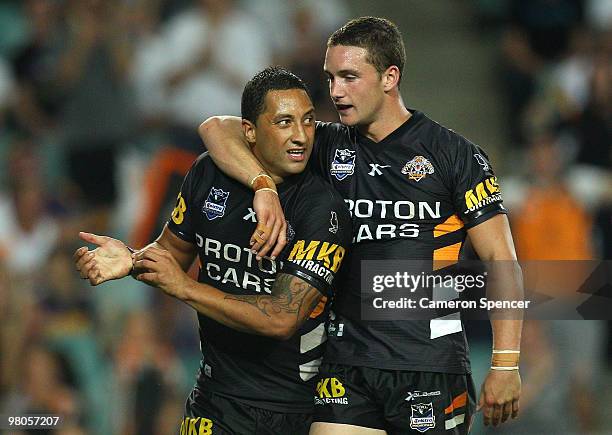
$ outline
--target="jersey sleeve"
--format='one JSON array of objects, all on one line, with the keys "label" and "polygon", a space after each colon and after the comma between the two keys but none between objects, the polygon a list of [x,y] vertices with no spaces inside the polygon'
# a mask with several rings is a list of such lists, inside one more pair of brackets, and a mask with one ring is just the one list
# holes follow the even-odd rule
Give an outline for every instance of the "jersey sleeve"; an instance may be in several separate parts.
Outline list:
[{"label": "jersey sleeve", "polygon": [[331,297],[332,293],[332,283],[341,266],[347,250],[351,242],[352,232],[350,215],[343,201],[326,191],[316,197],[306,198],[307,202],[301,210],[295,222],[291,224],[295,234],[287,250],[288,256],[283,261],[282,273],[286,273],[302,278],[316,288],[325,296]]},{"label": "jersey sleeve", "polygon": [[183,240],[190,243],[196,243],[195,237],[195,233],[192,216],[193,204],[195,193],[196,181],[198,178],[198,173],[202,172],[202,160],[200,157],[192,166],[186,175],[184,179],[177,197],[176,204],[167,223],[169,230]]},{"label": "jersey sleeve", "polygon": [[455,161],[453,165],[454,190],[453,195],[454,206],[465,225],[466,229],[477,225],[498,214],[507,212],[503,205],[501,190],[491,164],[487,155],[480,147],[457,135],[458,145],[456,151]]}]

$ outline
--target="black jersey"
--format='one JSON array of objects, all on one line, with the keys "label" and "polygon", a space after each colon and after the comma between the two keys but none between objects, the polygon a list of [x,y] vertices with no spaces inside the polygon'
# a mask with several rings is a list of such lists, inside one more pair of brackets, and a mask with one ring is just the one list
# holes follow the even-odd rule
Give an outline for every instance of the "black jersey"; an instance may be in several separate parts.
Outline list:
[{"label": "black jersey", "polygon": [[324,299],[294,336],[285,341],[239,332],[198,314],[202,360],[197,382],[197,387],[244,401],[258,407],[281,412],[305,412],[312,409],[313,384],[323,353],[323,344],[326,339],[324,323],[327,317],[327,300],[331,295],[331,283],[342,262],[351,237],[350,216],[340,196],[319,176],[308,171],[288,178],[277,187],[288,226],[288,245],[276,262],[265,257],[258,262],[248,247],[250,238],[256,227],[256,217],[252,208],[253,192],[221,172],[204,153],[194,164],[185,178],[168,227],[178,237],[197,246],[200,263],[199,282],[207,283],[227,293],[244,295],[270,293],[277,272],[292,274],[306,280],[324,295]]},{"label": "black jersey", "polygon": [[336,317],[330,322],[328,344],[325,359],[329,362],[389,369],[465,373],[470,371],[466,339],[461,322],[457,318],[405,321],[366,321],[361,318],[361,260],[408,259],[424,260],[430,271],[435,269],[436,260],[457,260],[466,237],[466,229],[478,224],[499,213],[505,213],[499,187],[487,157],[483,150],[456,133],[427,118],[423,113],[415,111],[406,122],[379,143],[375,143],[352,128],[339,124],[317,123],[314,158],[320,171],[344,197],[353,218],[353,245],[338,282],[336,299],[332,310]]}]

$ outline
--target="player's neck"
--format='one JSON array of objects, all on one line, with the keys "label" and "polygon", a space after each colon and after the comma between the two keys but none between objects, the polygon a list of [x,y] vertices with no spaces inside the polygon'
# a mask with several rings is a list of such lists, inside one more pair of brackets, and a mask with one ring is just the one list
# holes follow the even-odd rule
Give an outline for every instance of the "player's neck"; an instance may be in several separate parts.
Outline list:
[{"label": "player's neck", "polygon": [[381,141],[407,121],[412,115],[406,108],[401,98],[401,97],[386,103],[378,114],[376,119],[370,124],[359,126],[357,127],[361,134],[362,134],[375,142],[380,142]]},{"label": "player's neck", "polygon": [[251,147],[253,154],[259,162],[263,170],[269,175],[270,175],[273,180],[275,184],[279,184],[283,182],[284,180],[285,179],[281,176],[276,174],[274,170],[268,167],[263,163],[264,161],[258,151],[258,148],[255,146]]},{"label": "player's neck", "polygon": [[285,177],[282,177],[278,175],[272,170],[264,165],[262,165],[262,167],[270,176],[276,185],[283,183],[285,181]]}]

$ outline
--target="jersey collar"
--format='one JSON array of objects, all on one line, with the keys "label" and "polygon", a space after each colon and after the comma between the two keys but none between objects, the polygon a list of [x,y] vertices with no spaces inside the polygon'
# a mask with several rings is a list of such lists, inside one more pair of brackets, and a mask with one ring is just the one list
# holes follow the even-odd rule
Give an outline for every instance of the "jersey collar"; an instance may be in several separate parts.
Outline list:
[{"label": "jersey collar", "polygon": [[412,116],[379,142],[374,141],[361,133],[356,128],[356,143],[362,146],[377,148],[376,151],[380,150],[388,144],[405,134],[413,128],[424,115],[422,112],[408,108],[408,110]]}]

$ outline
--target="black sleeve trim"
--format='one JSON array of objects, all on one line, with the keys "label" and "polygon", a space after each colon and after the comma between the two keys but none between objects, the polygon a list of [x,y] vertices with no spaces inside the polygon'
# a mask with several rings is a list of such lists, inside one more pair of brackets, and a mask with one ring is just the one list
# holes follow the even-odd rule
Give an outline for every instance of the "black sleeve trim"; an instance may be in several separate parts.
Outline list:
[{"label": "black sleeve trim", "polygon": [[193,237],[189,237],[187,234],[180,230],[180,228],[170,220],[167,224],[168,229],[175,235],[186,242],[193,244],[195,244],[195,241]]},{"label": "black sleeve trim", "polygon": [[313,276],[308,274],[303,271],[292,266],[290,262],[286,262],[283,267],[279,273],[283,273],[295,276],[302,279],[307,282],[314,287],[323,295],[328,297],[332,297],[331,286],[325,282]]},{"label": "black sleeve trim", "polygon": [[472,213],[464,217],[465,230],[471,228],[499,214],[508,214],[507,210],[502,203],[496,203],[488,206],[482,209]]}]

